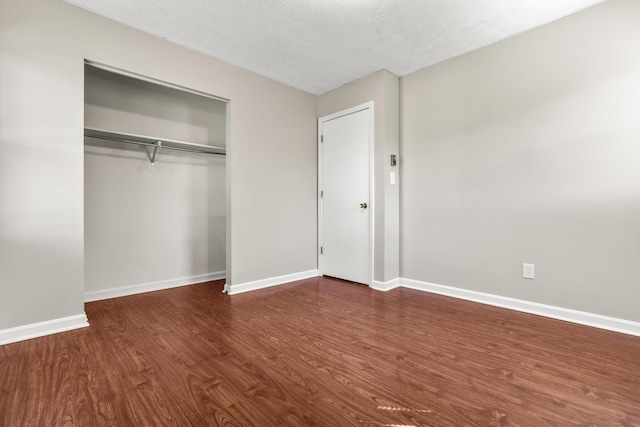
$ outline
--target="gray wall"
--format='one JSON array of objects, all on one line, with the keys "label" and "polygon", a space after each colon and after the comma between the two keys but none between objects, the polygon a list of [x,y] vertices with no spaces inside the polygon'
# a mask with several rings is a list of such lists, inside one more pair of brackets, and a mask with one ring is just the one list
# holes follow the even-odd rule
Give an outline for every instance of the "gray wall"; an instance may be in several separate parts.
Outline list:
[{"label": "gray wall", "polygon": [[[632,320],[640,321],[640,84],[640,2],[633,0],[612,0],[588,10],[464,56],[415,73],[401,80],[402,189],[401,196],[401,273],[402,277]],[[536,279],[532,281],[520,278],[523,261],[536,264]]]},{"label": "gray wall", "polygon": [[[374,226],[374,280],[384,282],[399,278],[399,181],[398,167],[390,167],[389,154],[399,154],[399,78],[384,70],[365,78],[357,80],[318,97],[318,117],[326,116],[370,101],[374,101],[374,207],[375,211]],[[389,175],[390,171],[395,171],[397,179],[395,186],[390,184]]]},{"label": "gray wall", "polygon": [[[225,271],[225,191],[225,158],[221,156],[201,155],[161,149],[157,154],[155,164],[151,165],[144,147],[85,137],[84,189],[85,247],[85,293],[180,279],[182,283],[193,283],[195,276]],[[226,103],[212,99],[123,76],[87,66],[85,70],[85,126],[89,127],[225,147]]]},{"label": "gray wall", "polygon": [[[533,31],[405,77],[400,80],[402,153],[399,186],[381,188],[386,201],[401,188],[400,276],[638,321],[640,234],[640,128],[637,124],[640,107],[640,4],[632,0],[610,0],[601,5]],[[84,284],[83,109],[83,62],[85,58],[230,99],[227,222],[227,267],[230,283],[237,284],[316,268],[316,118],[373,99],[379,113],[379,99],[392,100],[395,84],[384,72],[317,98],[235,67],[144,34],[54,0],[25,0],[0,4],[0,329],[83,313]],[[378,223],[375,231],[386,236],[384,245],[377,244],[375,280],[394,279],[393,240]],[[536,280],[521,279],[521,262],[536,263]],[[387,148],[376,165],[376,182],[388,182],[385,170]],[[394,137],[376,122],[376,137],[384,134],[391,151]],[[395,213],[386,211],[377,217],[391,218]]]},{"label": "gray wall", "polygon": [[227,272],[233,284],[316,269],[316,97],[131,29],[56,0],[26,0],[0,3],[0,214],[0,329],[81,314],[83,310],[84,233],[83,218],[83,70],[84,58],[230,99],[230,136],[227,163],[231,200],[227,202],[228,261]]}]

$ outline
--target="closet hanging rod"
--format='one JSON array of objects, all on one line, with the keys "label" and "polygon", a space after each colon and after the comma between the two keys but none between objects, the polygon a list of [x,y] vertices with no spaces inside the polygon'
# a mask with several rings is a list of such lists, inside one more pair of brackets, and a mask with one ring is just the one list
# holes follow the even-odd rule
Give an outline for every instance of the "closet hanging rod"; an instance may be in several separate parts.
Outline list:
[{"label": "closet hanging rod", "polygon": [[[84,135],[89,136],[94,138],[137,145],[154,148],[158,148],[169,149],[179,151],[199,153],[206,154],[227,155],[223,152],[219,152],[207,151],[189,148],[185,148],[175,147],[164,145],[164,140],[155,140],[158,142],[152,143],[134,141],[123,139],[107,137],[90,135]],[[159,141],[162,144],[158,144]]]},{"label": "closet hanging rod", "polygon": [[114,132],[92,128],[85,128],[84,135],[89,137],[137,145],[153,148],[156,150],[159,148],[198,153],[205,154],[226,155],[226,149],[221,147],[206,145],[174,140],[158,138],[133,134]]}]

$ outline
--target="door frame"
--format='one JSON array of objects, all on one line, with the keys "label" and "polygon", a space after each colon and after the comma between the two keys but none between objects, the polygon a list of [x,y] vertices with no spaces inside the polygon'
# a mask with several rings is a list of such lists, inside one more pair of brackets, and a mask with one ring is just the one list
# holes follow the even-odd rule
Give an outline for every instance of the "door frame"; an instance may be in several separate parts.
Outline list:
[{"label": "door frame", "polygon": [[322,238],[322,230],[323,222],[322,205],[323,201],[321,195],[323,180],[323,167],[322,132],[324,123],[351,114],[366,110],[368,110],[369,118],[369,264],[369,274],[367,286],[371,287],[373,282],[374,272],[374,230],[375,208],[374,167],[374,101],[370,101],[365,103],[318,118],[317,138],[318,156],[317,204],[318,208],[318,216],[317,257],[318,275],[323,276],[323,267],[321,249],[323,245]]}]

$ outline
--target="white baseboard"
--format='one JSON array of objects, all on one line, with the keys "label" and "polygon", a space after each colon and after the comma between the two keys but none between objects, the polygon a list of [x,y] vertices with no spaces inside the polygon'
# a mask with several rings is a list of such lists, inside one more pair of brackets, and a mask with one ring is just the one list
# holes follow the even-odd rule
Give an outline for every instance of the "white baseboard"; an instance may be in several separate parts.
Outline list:
[{"label": "white baseboard", "polygon": [[397,288],[401,286],[400,282],[400,278],[395,278],[386,282],[374,281],[373,280],[371,287],[372,289],[380,291],[388,291]]},{"label": "white baseboard", "polygon": [[496,295],[447,286],[409,279],[400,278],[400,286],[412,289],[434,293],[495,306],[547,317],[579,324],[636,336],[640,336],[640,322],[637,322],[574,310]]},{"label": "white baseboard", "polygon": [[296,273],[275,277],[249,282],[231,285],[227,284],[225,285],[225,289],[229,295],[233,295],[246,292],[265,288],[280,285],[286,283],[319,276],[318,269]]},{"label": "white baseboard", "polygon": [[89,302],[119,297],[154,291],[178,287],[215,280],[224,279],[227,274],[223,271],[216,272],[186,277],[129,286],[114,288],[104,290],[85,292],[85,302]]},{"label": "white baseboard", "polygon": [[88,320],[86,314],[82,314],[41,322],[21,326],[2,330],[0,330],[0,345],[2,345],[58,333],[72,330],[89,326]]}]

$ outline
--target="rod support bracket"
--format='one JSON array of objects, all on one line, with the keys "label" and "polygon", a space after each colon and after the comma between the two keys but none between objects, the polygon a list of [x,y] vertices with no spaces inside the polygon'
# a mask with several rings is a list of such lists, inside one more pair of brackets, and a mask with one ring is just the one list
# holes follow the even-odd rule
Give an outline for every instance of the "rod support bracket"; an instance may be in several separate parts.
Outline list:
[{"label": "rod support bracket", "polygon": [[156,144],[152,147],[148,146],[146,147],[150,162],[151,165],[154,165],[156,156],[159,148],[162,148],[162,141],[158,140]]}]

